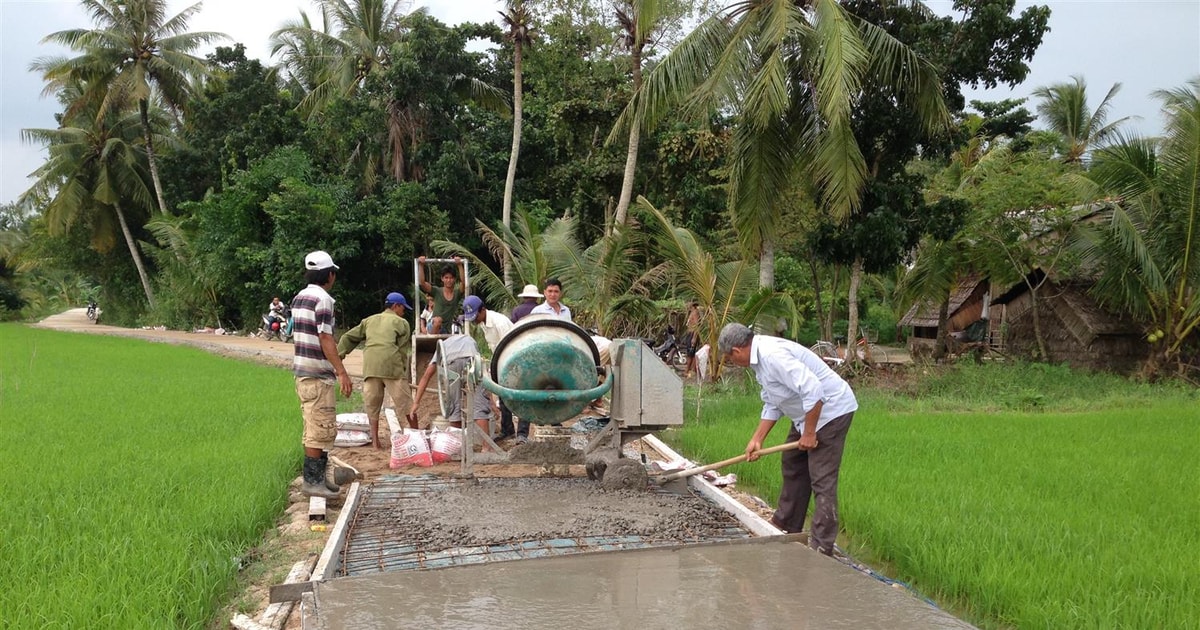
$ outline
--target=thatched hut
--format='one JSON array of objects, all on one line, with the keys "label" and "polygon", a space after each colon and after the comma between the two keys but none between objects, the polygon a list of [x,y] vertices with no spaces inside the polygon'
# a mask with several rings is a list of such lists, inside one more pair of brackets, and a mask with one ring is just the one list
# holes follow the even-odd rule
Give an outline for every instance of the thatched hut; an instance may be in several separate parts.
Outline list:
[{"label": "thatched hut", "polygon": [[[986,276],[968,275],[961,280],[951,294],[949,304],[948,332],[952,334],[966,330],[971,324],[986,317],[985,313],[990,312],[990,281]],[[898,327],[911,327],[908,337],[909,352],[916,356],[924,356],[930,354],[936,342],[938,332],[940,303],[932,300],[926,300],[914,304],[898,323]]]},{"label": "thatched hut", "polygon": [[[1129,373],[1148,357],[1149,347],[1139,326],[1131,320],[1103,309],[1088,293],[1089,284],[1078,281],[1056,282],[1053,278],[1044,282],[1038,292],[1038,305],[1042,335],[1049,362],[1065,362],[1077,368]],[[1031,293],[1023,280],[995,298],[994,309],[1000,309],[1000,319],[1004,324],[1006,349],[1014,356],[1032,356],[1036,354],[1037,342],[1033,325]],[[1041,270],[1034,270],[1033,275],[1041,274]],[[1035,283],[1043,279],[1031,278]]]}]

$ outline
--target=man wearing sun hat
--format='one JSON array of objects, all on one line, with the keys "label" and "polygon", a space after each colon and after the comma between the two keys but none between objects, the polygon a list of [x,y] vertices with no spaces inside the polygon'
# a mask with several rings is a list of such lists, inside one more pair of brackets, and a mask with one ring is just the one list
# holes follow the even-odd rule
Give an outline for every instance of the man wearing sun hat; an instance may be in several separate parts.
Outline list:
[{"label": "man wearing sun hat", "polygon": [[522,302],[515,307],[511,314],[511,320],[514,324],[527,315],[537,306],[538,302],[543,296],[538,290],[537,286],[533,284],[526,284],[522,291],[517,297],[522,299]]},{"label": "man wearing sun hat", "polygon": [[407,417],[412,409],[412,397],[408,374],[411,337],[411,328],[404,315],[410,304],[401,293],[391,292],[386,296],[384,311],[366,318],[357,326],[344,333],[337,345],[338,355],[343,358],[357,347],[363,346],[363,398],[365,410],[368,417],[373,448],[384,448],[379,436],[379,417],[382,409],[385,390],[390,397],[397,414]]},{"label": "man wearing sun hat", "polygon": [[301,492],[310,496],[336,498],[341,488],[326,479],[329,451],[333,448],[336,437],[336,388],[346,397],[350,397],[352,386],[349,376],[338,354],[333,335],[335,327],[334,300],[328,293],[336,281],[339,268],[326,251],[314,251],[305,256],[305,281],[309,284],[292,300],[294,344],[293,370],[297,395],[300,400],[304,426],[302,441],[305,454]]}]

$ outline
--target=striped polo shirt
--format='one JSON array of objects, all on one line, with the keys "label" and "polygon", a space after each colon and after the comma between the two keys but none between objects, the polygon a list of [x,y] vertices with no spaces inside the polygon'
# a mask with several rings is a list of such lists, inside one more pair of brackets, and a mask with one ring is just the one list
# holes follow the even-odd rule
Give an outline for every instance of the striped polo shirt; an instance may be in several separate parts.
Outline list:
[{"label": "striped polo shirt", "polygon": [[319,333],[333,335],[335,323],[334,312],[334,300],[321,286],[310,284],[292,300],[294,347],[293,372],[297,378],[308,377],[327,379],[335,379],[335,372],[333,366],[326,358],[320,344]]}]

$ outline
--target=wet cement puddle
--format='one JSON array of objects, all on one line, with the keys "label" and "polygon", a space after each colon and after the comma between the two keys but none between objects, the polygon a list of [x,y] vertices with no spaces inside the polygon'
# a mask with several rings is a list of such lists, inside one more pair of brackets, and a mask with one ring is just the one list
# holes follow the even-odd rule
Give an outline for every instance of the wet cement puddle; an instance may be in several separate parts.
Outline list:
[{"label": "wet cement puddle", "polygon": [[328,581],[315,585],[316,627],[324,629],[422,628],[601,629],[617,628],[662,629],[694,628],[949,629],[972,628],[968,624],[798,544],[758,539],[724,544],[648,549],[616,553],[588,554],[436,570],[387,573]]},{"label": "wet cement puddle", "polygon": [[339,558],[338,576],[354,576],[385,572],[427,569],[581,553],[749,538],[749,533],[728,513],[698,496],[639,490],[609,491],[586,479],[458,479],[399,476],[382,478],[364,490],[349,524],[346,542]]}]

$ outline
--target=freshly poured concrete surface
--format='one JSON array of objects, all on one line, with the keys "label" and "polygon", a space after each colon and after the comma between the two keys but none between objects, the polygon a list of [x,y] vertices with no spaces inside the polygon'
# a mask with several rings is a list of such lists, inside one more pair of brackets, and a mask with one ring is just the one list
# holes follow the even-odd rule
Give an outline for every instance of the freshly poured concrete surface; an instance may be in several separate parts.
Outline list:
[{"label": "freshly poured concrete surface", "polygon": [[753,629],[960,629],[973,627],[899,590],[890,587],[796,543],[756,542],[751,543],[589,554],[425,571],[407,571],[333,580],[315,585],[317,627],[328,630],[381,628],[532,629],[636,628],[640,630],[692,628]]}]

